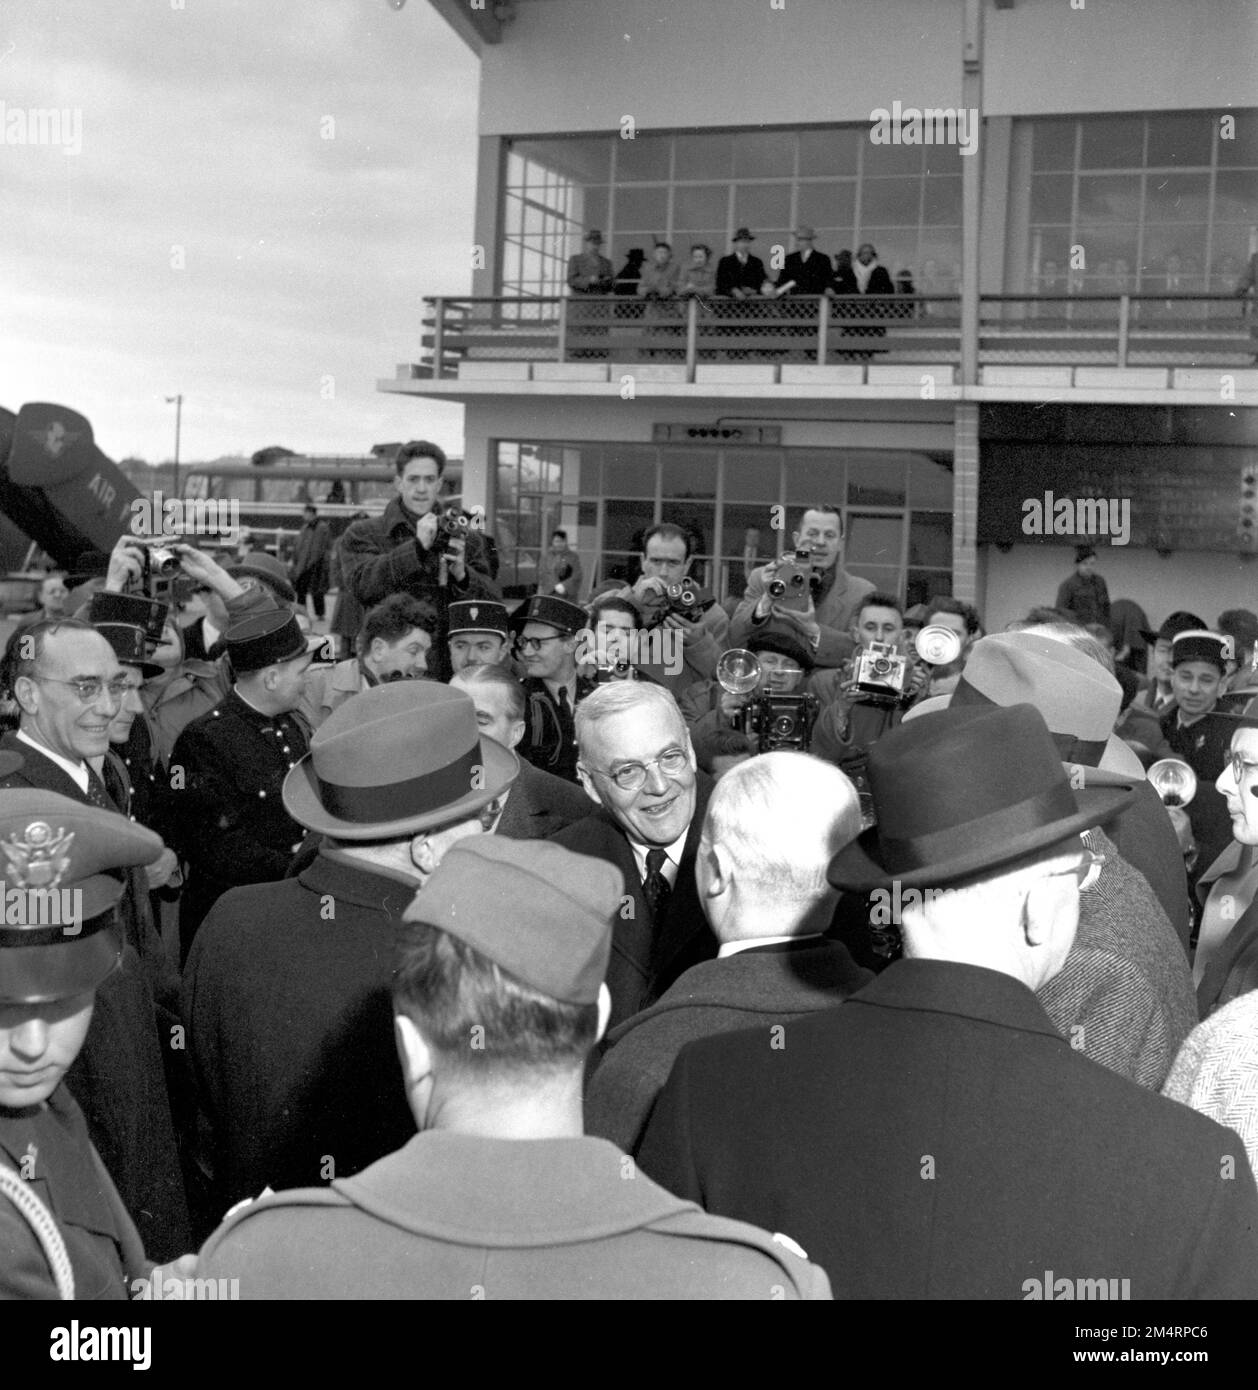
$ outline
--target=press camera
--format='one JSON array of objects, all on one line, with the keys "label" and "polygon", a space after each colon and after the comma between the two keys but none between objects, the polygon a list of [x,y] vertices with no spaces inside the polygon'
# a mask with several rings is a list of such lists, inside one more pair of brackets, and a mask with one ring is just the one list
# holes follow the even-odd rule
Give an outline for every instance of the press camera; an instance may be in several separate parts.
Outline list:
[{"label": "press camera", "polygon": [[797,548],[789,558],[784,558],[778,565],[768,583],[768,594],[782,607],[806,612],[812,602],[818,581],[813,569],[811,550]]},{"label": "press camera", "polygon": [[[818,699],[809,694],[776,694],[765,692],[757,695],[739,711],[735,719],[735,726],[741,732],[757,739],[759,753],[783,749],[806,752],[810,749],[812,731],[819,711]],[[731,694],[746,695],[758,689],[763,668],[754,654],[744,649],[731,649],[723,654],[716,668],[716,678],[721,687]]]},{"label": "press camera", "polygon": [[643,622],[648,629],[660,625],[670,614],[675,614],[690,622],[697,622],[716,602],[714,595],[691,581],[687,580],[668,584],[661,589],[655,586],[650,587],[638,602],[643,615]]}]

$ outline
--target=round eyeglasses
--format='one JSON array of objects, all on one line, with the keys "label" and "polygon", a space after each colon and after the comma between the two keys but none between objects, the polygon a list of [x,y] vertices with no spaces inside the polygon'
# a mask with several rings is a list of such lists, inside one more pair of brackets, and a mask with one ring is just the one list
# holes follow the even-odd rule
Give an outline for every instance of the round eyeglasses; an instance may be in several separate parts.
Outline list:
[{"label": "round eyeglasses", "polygon": [[673,776],[689,766],[689,753],[683,748],[669,748],[657,758],[643,762],[628,762],[614,770],[593,768],[586,769],[610,778],[622,790],[635,791],[645,785],[649,769],[657,766],[663,774]]},{"label": "round eyeglasses", "polygon": [[98,678],[86,678],[75,680],[66,680],[35,675],[30,678],[40,683],[53,683],[63,685],[73,689],[78,700],[86,706],[98,701],[103,691],[107,691],[111,699],[121,700],[132,687],[125,677],[106,682]]},{"label": "round eyeglasses", "polygon": [[557,634],[552,636],[542,637],[522,637],[518,639],[518,646],[521,651],[539,651],[547,643],[561,640],[561,635]]},{"label": "round eyeglasses", "polygon": [[1237,784],[1240,785],[1247,770],[1258,769],[1258,762],[1246,759],[1238,753],[1232,753],[1230,757],[1230,765]]}]

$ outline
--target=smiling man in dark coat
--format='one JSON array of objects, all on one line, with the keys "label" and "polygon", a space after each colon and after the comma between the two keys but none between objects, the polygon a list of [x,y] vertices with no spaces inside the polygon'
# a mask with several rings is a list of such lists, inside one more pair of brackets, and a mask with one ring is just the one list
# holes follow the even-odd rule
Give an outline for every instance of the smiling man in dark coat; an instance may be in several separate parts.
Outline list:
[{"label": "smiling man in dark coat", "polygon": [[839,898],[824,876],[832,856],[860,832],[861,816],[856,789],[838,769],[801,753],[777,751],[740,764],[722,778],[709,802],[696,863],[696,879],[703,909],[720,944],[718,959],[693,966],[652,1006],[617,1027],[586,1094],[587,1127],[632,1153],[679,1049],[690,1040],[755,1025],[768,1037],[776,1024],[835,1005],[874,977],[855,964],[844,944],[824,938]]},{"label": "smiling man in dark coat", "polygon": [[878,825],[838,853],[829,882],[845,891],[879,891],[896,904],[908,954],[840,1006],[787,1024],[777,1049],[758,1029],[707,1039],[684,1047],[649,1122],[638,1157],[649,1176],[716,1213],[789,1231],[828,1272],[837,1298],[1087,1298],[1101,1280],[1112,1299],[1258,1297],[1258,1194],[1242,1143],[1234,1132],[1125,1080],[1076,1052],[1057,1032],[1032,992],[1061,968],[1076,932],[1080,875],[1092,867],[1078,836],[1130,804],[1130,788],[1072,789],[1042,717],[1029,705],[937,711],[895,730],[873,747],[869,772]]},{"label": "smiling man in dark coat", "polygon": [[198,934],[186,968],[184,1006],[194,1064],[212,1136],[210,1157],[222,1207],[271,1188],[309,1186],[357,1171],[405,1142],[413,1131],[393,1045],[389,995],[395,933],[403,913],[451,844],[482,831],[481,811],[512,784],[518,764],[513,754],[479,733],[468,696],[431,681],[401,681],[364,691],[336,709],[314,735],[310,751],[284,781],[284,804],[295,821],[324,837],[314,861],[294,879],[236,889],[222,897]]},{"label": "smiling man in dark coat", "polygon": [[685,722],[671,693],[654,683],[623,681],[598,687],[577,708],[578,773],[588,796],[601,809],[551,837],[567,849],[611,862],[622,872],[626,893],[613,937],[607,980],[612,1000],[611,1026],[617,1025],[657,999],[690,966],[717,956],[717,943],[704,917],[695,883],[695,862],[711,781],[698,771]]}]

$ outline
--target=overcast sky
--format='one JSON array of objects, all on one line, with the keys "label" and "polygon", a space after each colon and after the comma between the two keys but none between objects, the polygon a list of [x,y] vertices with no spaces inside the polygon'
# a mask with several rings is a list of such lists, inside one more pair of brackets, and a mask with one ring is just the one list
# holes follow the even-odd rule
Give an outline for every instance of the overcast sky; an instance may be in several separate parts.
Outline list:
[{"label": "overcast sky", "polygon": [[[302,452],[366,452],[373,442],[427,435],[449,448],[461,448],[461,409],[378,393],[374,383],[418,355],[422,295],[469,291],[478,63],[424,0],[395,11],[389,0],[0,0],[0,303],[0,405],[12,411],[31,399],[61,403],[86,413],[106,454],[165,461],[173,452],[174,410],[162,397],[184,393],[182,458],[205,459],[279,443]],[[61,146],[16,143],[13,111],[66,110]],[[71,153],[79,118],[82,152]]]}]

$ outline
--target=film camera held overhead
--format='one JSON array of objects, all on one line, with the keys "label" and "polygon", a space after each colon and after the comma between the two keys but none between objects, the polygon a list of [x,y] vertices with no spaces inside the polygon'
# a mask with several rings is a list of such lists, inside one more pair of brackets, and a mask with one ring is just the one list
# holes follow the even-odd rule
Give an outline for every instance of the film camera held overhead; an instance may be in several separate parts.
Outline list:
[{"label": "film camera held overhead", "polygon": [[[756,738],[759,753],[783,749],[805,752],[809,751],[813,729],[819,710],[818,700],[810,694],[776,694],[766,691],[754,696],[738,713],[735,723],[740,732]],[[723,654],[716,667],[716,678],[722,688],[732,695],[747,695],[757,690],[763,670],[755,654],[744,649],[732,649]]]}]

